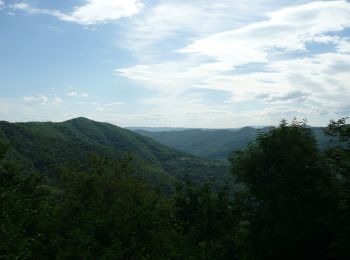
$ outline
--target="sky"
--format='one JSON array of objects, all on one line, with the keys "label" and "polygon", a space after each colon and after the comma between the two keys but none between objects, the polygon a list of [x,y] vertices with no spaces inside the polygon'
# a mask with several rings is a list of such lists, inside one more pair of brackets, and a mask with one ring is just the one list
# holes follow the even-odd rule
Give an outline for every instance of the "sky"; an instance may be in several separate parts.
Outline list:
[{"label": "sky", "polygon": [[62,121],[81,116],[122,126],[223,128],[240,127],[248,125],[275,125],[282,119],[307,119],[310,125],[324,126],[332,119],[350,116],[350,1],[263,0],[85,0],[0,0],[0,120],[13,121]]}]

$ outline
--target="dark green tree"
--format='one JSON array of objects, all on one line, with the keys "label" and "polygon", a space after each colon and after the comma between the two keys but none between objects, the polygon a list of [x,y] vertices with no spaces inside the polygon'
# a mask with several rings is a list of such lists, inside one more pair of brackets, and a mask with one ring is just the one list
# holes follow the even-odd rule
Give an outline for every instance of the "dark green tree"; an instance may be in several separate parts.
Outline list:
[{"label": "dark green tree", "polygon": [[214,193],[209,184],[200,187],[196,187],[190,183],[177,186],[175,197],[175,224],[179,233],[183,239],[183,259],[237,259],[237,252],[234,239],[234,236],[238,220],[233,209],[232,200],[230,197],[228,188],[224,188],[219,193]]},{"label": "dark green tree", "polygon": [[[130,166],[130,156],[116,162],[94,156],[91,160],[91,165],[83,171],[81,167],[68,168],[57,174],[55,182],[48,182],[43,178],[35,174],[22,174],[23,170],[16,165],[5,163],[0,163],[0,259],[167,259],[176,258],[179,254],[178,237],[174,226],[171,221],[172,211],[170,200],[154,190],[146,183],[132,174]],[[0,149],[0,158],[4,157],[6,150],[5,145],[1,144]]]},{"label": "dark green tree", "polygon": [[44,185],[44,179],[39,174],[22,174],[23,171],[19,165],[12,163],[6,163],[2,161],[10,145],[0,142],[0,259],[29,259],[39,257],[44,247],[40,241],[42,233],[40,232],[39,221],[45,215],[45,206],[46,197],[48,193]]},{"label": "dark green tree", "polygon": [[56,192],[56,201],[54,205],[52,218],[47,225],[45,242],[51,246],[49,254],[61,259],[156,259],[171,258],[177,255],[176,246],[177,238],[175,230],[170,222],[171,210],[168,200],[159,193],[155,192],[147,183],[133,176],[129,166],[130,157],[114,162],[94,156],[91,160],[91,167],[85,171],[67,170],[59,175],[60,179],[55,186]]},{"label": "dark green tree", "polygon": [[325,133],[330,136],[334,136],[337,137],[343,141],[349,141],[350,137],[350,124],[349,124],[346,122],[347,118],[342,118],[336,121],[334,120],[331,120],[329,124],[325,130]]},{"label": "dark green tree", "polygon": [[316,145],[315,139],[311,130],[305,123],[294,120],[289,124],[285,121],[281,122],[279,126],[264,134],[258,136],[255,143],[251,144],[246,150],[234,153],[231,159],[233,173],[237,181],[242,184],[242,191],[237,194],[236,205],[241,210],[241,222],[240,235],[242,259],[326,259],[329,253],[330,239],[327,224],[327,216],[332,211],[331,190],[331,179]]},{"label": "dark green tree", "polygon": [[332,226],[332,230],[335,236],[335,239],[332,245],[332,254],[339,259],[346,259],[350,258],[350,179],[350,124],[346,123],[347,118],[342,118],[336,121],[331,120],[328,126],[325,130],[326,134],[336,139],[340,145],[328,150],[325,154],[329,164],[329,168],[331,169],[334,180],[336,184],[336,198],[335,203],[337,207],[333,217]]}]

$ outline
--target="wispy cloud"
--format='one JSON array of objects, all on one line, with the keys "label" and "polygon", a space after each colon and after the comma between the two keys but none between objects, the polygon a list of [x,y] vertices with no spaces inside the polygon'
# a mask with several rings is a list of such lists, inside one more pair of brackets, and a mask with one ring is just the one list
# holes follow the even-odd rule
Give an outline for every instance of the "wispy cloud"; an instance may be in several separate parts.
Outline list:
[{"label": "wispy cloud", "polygon": [[[104,60],[104,65],[98,68],[111,70],[109,63],[115,64],[116,79],[104,77],[97,81],[106,86],[100,93],[89,89],[96,96],[87,98],[88,94],[74,88],[59,93],[64,99],[65,106],[47,106],[40,110],[42,105],[55,103],[56,93],[21,98],[19,107],[26,105],[31,108],[34,115],[44,115],[48,118],[62,110],[62,115],[82,115],[123,125],[163,125],[199,127],[229,127],[250,124],[267,124],[274,123],[284,117],[308,117],[314,124],[325,123],[330,118],[349,113],[350,88],[348,83],[350,76],[350,2],[343,0],[328,1],[298,0],[257,0],[253,2],[248,0],[187,1],[177,0],[81,0],[79,5],[65,11],[61,9],[44,9],[38,1],[29,1],[6,2],[6,10],[18,14],[22,11],[29,14],[55,16],[60,20],[87,26],[110,22],[126,17],[131,17],[117,24],[111,23],[105,30],[84,32],[90,36],[85,39],[102,39],[107,42],[104,56],[98,57],[98,51],[90,59]],[[95,75],[80,74],[71,76],[71,82],[86,84]],[[94,54],[95,47],[84,42],[77,42],[73,49],[81,44]],[[2,101],[7,105],[0,108],[9,108],[9,101]],[[59,23],[64,31],[65,23]],[[91,103],[95,97],[98,103]]]},{"label": "wispy cloud", "polygon": [[[171,39],[177,43],[181,42],[186,43],[199,37],[203,37],[215,33],[230,30],[234,28],[238,28],[250,22],[253,22],[264,18],[264,13],[271,9],[286,5],[290,1],[284,0],[277,1],[265,0],[255,0],[253,7],[251,1],[245,0],[232,1],[230,0],[208,1],[196,0],[189,1],[167,0],[160,0],[154,5],[145,6],[145,11],[127,24],[127,37],[128,43],[127,48],[132,48],[135,50],[148,51],[151,46]],[[168,47],[169,41],[166,45],[161,47],[156,49],[162,53]],[[295,3],[303,2],[307,1],[296,0]],[[174,47],[171,43],[169,47]]]},{"label": "wispy cloud", "polygon": [[[298,109],[308,110],[311,106],[320,113],[327,110],[330,114],[346,104],[350,98],[350,89],[348,84],[350,60],[350,43],[349,38],[339,33],[350,27],[350,3],[346,1],[314,1],[309,3],[304,3],[266,13],[264,19],[242,26],[237,26],[233,29],[205,36],[196,36],[192,42],[181,48],[175,49],[170,59],[161,59],[141,63],[132,67],[117,69],[116,73],[139,83],[164,95],[178,96],[193,88],[210,89],[221,91],[227,91],[231,93],[231,103],[254,102],[263,106],[268,104],[271,108],[283,103],[288,104],[289,110]],[[257,109],[261,109],[257,105],[253,105]],[[322,52],[321,47],[327,47]]]},{"label": "wispy cloud", "polygon": [[297,101],[305,101],[306,99],[310,94],[302,91],[291,91],[291,92],[283,94],[276,95],[262,94],[258,95],[257,98],[265,101],[268,103],[276,103],[280,102],[283,103]]},{"label": "wispy cloud", "polygon": [[[268,55],[276,49],[288,51],[305,51],[305,44],[308,42],[317,41],[319,35],[329,32],[334,32],[341,31],[345,28],[350,26],[350,4],[345,1],[320,1],[298,6],[285,8],[268,14],[268,20],[256,23],[234,30],[212,35],[203,39],[199,40],[180,50],[179,52],[199,54],[230,62],[234,65],[238,65],[250,62],[264,62],[268,60]],[[337,17],[336,20],[331,18]]]},{"label": "wispy cloud", "polygon": [[73,96],[78,96],[78,92],[72,91],[74,92],[70,92],[66,95],[68,96],[75,97]]},{"label": "wispy cloud", "polygon": [[27,96],[23,97],[23,99],[25,102],[29,102],[36,103],[42,105],[48,106],[49,105],[54,106],[59,105],[63,102],[62,98],[58,97],[54,97],[50,99],[49,97],[39,94],[41,95],[33,96]]},{"label": "wispy cloud", "polygon": [[115,108],[120,106],[125,104],[123,103],[125,102],[117,102],[107,103],[103,104],[94,102],[94,103],[91,104],[95,107],[97,111],[101,112],[105,111],[110,112],[114,111]]},{"label": "wispy cloud", "polygon": [[73,11],[68,13],[63,12],[58,10],[54,10],[38,8],[32,6],[24,2],[20,3],[12,4],[10,7],[14,10],[21,10],[30,14],[34,15],[38,14],[49,15],[54,16],[63,21],[72,22],[84,25],[93,25],[110,21],[117,20],[124,17],[129,17],[137,14],[143,9],[143,4],[138,0],[87,0],[85,4],[75,7]]},{"label": "wispy cloud", "polygon": [[107,107],[112,107],[119,106],[124,104],[124,102],[111,102],[113,103],[108,103],[104,105]]},{"label": "wispy cloud", "polygon": [[90,96],[88,94],[84,92],[80,93],[75,91],[72,91],[68,93],[67,92],[67,96],[72,97],[77,97],[86,98]]}]

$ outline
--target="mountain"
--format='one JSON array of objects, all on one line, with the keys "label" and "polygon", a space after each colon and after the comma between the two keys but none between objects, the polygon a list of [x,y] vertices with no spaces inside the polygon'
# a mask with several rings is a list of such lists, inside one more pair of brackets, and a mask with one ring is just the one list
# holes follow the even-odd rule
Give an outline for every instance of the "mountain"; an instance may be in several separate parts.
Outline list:
[{"label": "mountain", "polygon": [[[131,130],[136,132],[140,131],[155,132],[169,132],[176,131],[195,130],[200,130],[215,131],[220,129],[206,128],[194,128],[176,127],[125,127],[126,129]],[[236,131],[240,129],[238,128],[226,128],[225,130],[232,131]],[[261,126],[252,126],[252,128],[264,128]]]},{"label": "mountain", "polygon": [[0,139],[12,144],[6,158],[10,161],[20,162],[26,171],[37,171],[42,172],[50,176],[54,174],[55,170],[73,165],[78,163],[87,167],[89,162],[88,157],[92,155],[105,156],[109,158],[121,158],[130,152],[133,156],[133,165],[135,172],[157,186],[161,185],[170,186],[177,180],[182,181],[188,179],[196,183],[204,183],[212,180],[216,185],[221,186],[231,177],[226,163],[202,159],[163,145],[149,138],[111,124],[98,122],[83,118],[77,118],[60,123],[46,122],[12,123],[0,121]]},{"label": "mountain", "polygon": [[[200,129],[192,129],[180,131],[153,132],[143,131],[136,131],[145,136],[152,138],[157,141],[164,144],[175,148],[181,151],[205,158],[225,160],[229,154],[234,150],[245,148],[249,142],[254,140],[258,131],[257,129],[250,127],[247,127],[234,131],[227,129],[218,129],[214,130]],[[261,130],[264,131],[265,128]]]},{"label": "mountain", "polygon": [[[264,127],[259,129],[251,127],[244,127],[238,130],[224,129],[191,129],[179,131],[162,131],[164,132],[145,131],[139,130],[135,132],[151,138],[161,143],[177,149],[184,152],[198,156],[203,158],[219,160],[225,160],[230,153],[234,151],[246,148],[248,144],[254,141],[258,133],[265,133],[272,127]],[[324,135],[322,127],[312,127],[320,149],[324,149],[333,146],[338,143],[332,143],[330,138]]]},{"label": "mountain", "polygon": [[189,128],[173,127],[126,127],[125,129],[131,130],[134,131],[141,131],[154,132],[158,132],[175,131],[180,131],[192,129],[193,128]]}]

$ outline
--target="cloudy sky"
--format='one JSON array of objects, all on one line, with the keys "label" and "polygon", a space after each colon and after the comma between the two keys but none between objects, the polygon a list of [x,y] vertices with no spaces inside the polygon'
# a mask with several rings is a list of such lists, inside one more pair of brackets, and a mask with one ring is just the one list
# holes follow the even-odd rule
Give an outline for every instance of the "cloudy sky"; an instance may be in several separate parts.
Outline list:
[{"label": "cloudy sky", "polygon": [[57,0],[0,0],[0,120],[15,121],[61,121],[75,117],[82,116],[123,126],[170,126],[219,128],[276,124],[283,118],[305,118],[313,125],[325,125],[330,120],[350,115],[350,1],[264,0],[74,0],[67,1]]}]

